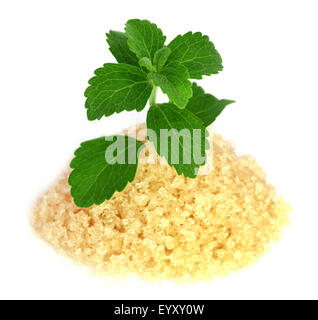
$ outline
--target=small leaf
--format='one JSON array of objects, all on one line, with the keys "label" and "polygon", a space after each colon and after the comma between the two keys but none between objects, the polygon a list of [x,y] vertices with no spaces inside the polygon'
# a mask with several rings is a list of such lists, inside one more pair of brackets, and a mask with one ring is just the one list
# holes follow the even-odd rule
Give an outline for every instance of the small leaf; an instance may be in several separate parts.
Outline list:
[{"label": "small leaf", "polygon": [[[196,178],[199,167],[205,164],[206,159],[205,150],[209,148],[209,144],[207,140],[208,133],[200,119],[187,110],[181,110],[171,103],[159,104],[150,107],[147,116],[147,121],[148,139],[153,142],[158,154],[166,159],[169,164],[174,167],[179,175],[183,174],[185,177]],[[166,140],[167,134],[170,135],[170,139]]]},{"label": "small leaf", "polygon": [[134,52],[137,56],[140,59],[144,57],[148,57],[152,62],[155,53],[158,49],[162,48],[166,39],[161,30],[157,26],[157,25],[152,23],[147,20],[132,19],[127,21],[125,30],[128,38],[128,43],[130,50]]},{"label": "small leaf", "polygon": [[107,43],[110,45],[109,49],[118,62],[119,63],[124,63],[132,65],[138,66],[138,59],[135,54],[131,51],[130,50],[127,41],[128,39],[124,32],[112,31],[111,29],[110,32],[106,34],[107,38]]},{"label": "small leaf", "polygon": [[178,62],[173,62],[166,65],[160,72],[156,73],[149,73],[148,76],[154,83],[155,85],[160,87],[164,93],[168,95],[170,101],[182,110],[187,104],[189,99],[192,95],[191,83],[188,79],[189,75],[186,68]]},{"label": "small leaf", "polygon": [[144,57],[139,60],[139,64],[140,66],[145,68],[149,71],[154,72],[156,72],[156,69],[152,64],[149,58],[145,57]]},{"label": "small leaf", "polygon": [[[103,137],[96,139],[83,142],[80,147],[75,152],[75,156],[70,165],[73,170],[69,177],[69,183],[71,187],[71,195],[73,196],[75,204],[80,207],[88,207],[94,204],[102,204],[106,199],[110,199],[116,191],[122,191],[129,182],[133,181],[136,173],[138,162],[138,155],[142,147],[143,143],[133,138],[125,136],[110,136],[107,140]],[[106,158],[107,148],[112,145],[114,139],[119,139],[124,144],[122,149],[118,150],[117,157],[120,157],[119,153],[122,153],[123,157],[125,163],[121,164],[117,163],[107,163]]]},{"label": "small leaf", "polygon": [[164,47],[162,48],[157,50],[154,56],[154,64],[157,69],[157,71],[160,71],[165,64],[168,58],[171,53],[171,51],[168,47]]},{"label": "small leaf", "polygon": [[195,115],[202,120],[205,126],[206,127],[213,123],[223,110],[228,105],[236,101],[230,100],[226,100],[224,99],[220,100],[210,94],[206,94],[202,88],[195,83],[193,83],[192,87],[193,95],[189,101],[186,110],[191,111]]},{"label": "small leaf", "polygon": [[113,64],[109,63],[100,68],[95,71],[95,76],[88,81],[90,85],[86,90],[84,95],[87,99],[85,105],[87,109],[87,116],[89,120],[99,119],[103,116],[109,116],[114,113],[118,113],[125,110],[129,111],[134,110],[140,111],[144,108],[151,93],[152,85],[147,78],[147,74],[143,72],[140,68],[126,64]]},{"label": "small leaf", "polygon": [[182,64],[188,69],[191,79],[201,79],[203,75],[207,75],[216,74],[223,69],[221,57],[215,48],[212,42],[210,42],[208,36],[204,36],[199,32],[194,33],[190,32],[183,35],[178,35],[168,46],[171,50],[171,54],[169,57],[168,61],[178,61]]}]

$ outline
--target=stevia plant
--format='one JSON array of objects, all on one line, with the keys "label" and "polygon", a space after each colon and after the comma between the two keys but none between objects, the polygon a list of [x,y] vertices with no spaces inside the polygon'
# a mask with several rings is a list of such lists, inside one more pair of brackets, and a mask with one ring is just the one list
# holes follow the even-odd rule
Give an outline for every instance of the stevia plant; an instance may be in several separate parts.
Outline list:
[{"label": "stevia plant", "polygon": [[[202,79],[202,76],[216,74],[223,69],[221,57],[208,37],[198,32],[194,33],[190,32],[177,36],[165,47],[166,38],[157,26],[147,20],[132,19],[126,23],[125,32],[111,31],[106,34],[110,51],[119,63],[107,63],[95,71],[95,76],[89,80],[89,86],[85,91],[87,115],[88,120],[96,120],[124,111],[142,111],[149,101],[149,108],[146,121],[147,129],[147,139],[153,143],[158,154],[166,159],[169,164],[174,167],[178,175],[194,179],[198,173],[198,168],[205,163],[208,133],[206,129],[232,100],[220,100],[209,94],[205,93],[203,89],[188,79]],[[145,143],[134,138],[126,136],[115,135],[83,142],[75,152],[75,156],[70,164],[72,171],[69,177],[71,191],[75,204],[80,207],[88,207],[94,204],[100,204],[111,198],[116,191],[122,191],[128,183],[133,181],[136,174],[139,154]],[[168,143],[167,148],[163,148],[161,133],[169,131],[174,135],[183,130],[188,130],[191,140],[177,139],[177,144]],[[155,102],[158,87],[168,96],[169,102],[160,104]],[[172,159],[172,151],[177,148],[179,162]],[[107,161],[107,153],[112,153],[115,160]],[[203,158],[201,162],[195,161],[198,151]],[[198,142],[200,146],[199,151],[195,146]]]}]

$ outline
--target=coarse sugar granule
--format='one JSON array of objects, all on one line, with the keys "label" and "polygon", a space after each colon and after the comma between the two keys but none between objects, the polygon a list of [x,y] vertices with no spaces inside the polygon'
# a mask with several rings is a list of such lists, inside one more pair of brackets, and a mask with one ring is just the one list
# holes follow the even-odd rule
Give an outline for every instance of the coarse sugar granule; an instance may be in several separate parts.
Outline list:
[{"label": "coarse sugar granule", "polygon": [[67,180],[68,173],[64,174],[36,204],[32,217],[32,223],[37,233],[58,250],[63,252],[80,262],[92,266],[97,273],[111,275],[126,275],[132,273],[138,274],[147,279],[175,279],[196,280],[209,279],[216,275],[222,275],[247,265],[259,258],[270,246],[272,242],[280,238],[283,227],[288,224],[288,215],[290,207],[271,185],[267,184],[265,173],[251,156],[238,157],[230,144],[214,133],[213,138],[213,171],[207,175],[199,175],[195,180],[176,175],[175,169],[163,164],[139,164],[135,180],[127,186],[123,192],[116,192],[111,200],[106,201],[101,205],[88,208],[78,208],[73,202]]}]

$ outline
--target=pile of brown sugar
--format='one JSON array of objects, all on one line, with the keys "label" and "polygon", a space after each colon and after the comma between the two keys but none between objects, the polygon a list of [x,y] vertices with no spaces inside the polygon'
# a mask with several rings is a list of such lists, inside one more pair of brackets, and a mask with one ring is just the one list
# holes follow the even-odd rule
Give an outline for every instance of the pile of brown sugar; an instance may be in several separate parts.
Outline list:
[{"label": "pile of brown sugar", "polygon": [[253,158],[248,156],[238,157],[230,144],[217,135],[213,135],[213,171],[207,175],[199,175],[195,180],[176,175],[175,170],[167,165],[151,164],[138,165],[136,178],[120,193],[116,192],[111,200],[106,201],[101,205],[88,208],[78,208],[73,202],[67,180],[69,174],[64,174],[37,203],[32,218],[32,223],[35,229],[41,236],[58,250],[63,252],[80,262],[91,266],[99,273],[111,275],[124,275],[135,272],[145,278],[158,279],[187,279],[198,280],[224,274],[247,265],[254,261],[267,250],[272,242],[280,238],[282,229],[288,222],[289,205],[275,191],[274,187],[266,183],[265,174]]}]

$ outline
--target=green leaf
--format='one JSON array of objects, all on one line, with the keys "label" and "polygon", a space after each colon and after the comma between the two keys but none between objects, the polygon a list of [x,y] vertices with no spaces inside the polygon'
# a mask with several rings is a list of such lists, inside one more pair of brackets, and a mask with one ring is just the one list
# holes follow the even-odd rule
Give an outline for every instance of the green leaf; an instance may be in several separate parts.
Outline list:
[{"label": "green leaf", "polygon": [[168,47],[164,47],[162,48],[157,50],[154,56],[154,65],[157,69],[159,72],[165,64],[168,58],[171,53],[171,51]]},{"label": "green leaf", "polygon": [[145,57],[144,57],[139,60],[139,64],[140,66],[145,68],[149,71],[154,72],[156,72],[156,69],[152,64],[149,58]]},{"label": "green leaf", "polygon": [[[70,166],[73,170],[69,177],[69,183],[71,187],[71,195],[73,196],[75,204],[80,207],[88,207],[94,204],[102,204],[106,199],[110,199],[116,191],[122,191],[129,182],[133,181],[136,173],[138,162],[138,155],[141,149],[143,143],[133,138],[125,136],[112,136],[107,138],[103,137],[96,139],[83,142],[79,148],[75,152],[75,156],[71,162]],[[113,161],[106,162],[106,152],[113,143],[114,139],[121,142],[118,146],[122,145],[117,152],[117,158],[123,157],[124,163],[117,163]]]},{"label": "green leaf", "polygon": [[210,42],[208,36],[204,36],[199,32],[193,33],[189,32],[183,35],[178,35],[168,46],[171,50],[171,54],[169,57],[169,61],[178,61],[186,66],[192,79],[201,79],[203,75],[207,75],[216,74],[223,69],[221,57],[215,48],[212,42]]},{"label": "green leaf", "polygon": [[160,87],[164,93],[168,95],[170,101],[178,107],[182,109],[187,105],[189,99],[192,95],[191,83],[188,79],[189,75],[186,68],[178,62],[171,62],[165,66],[160,72],[156,73],[149,73],[148,76],[153,82],[155,85]]},{"label": "green leaf", "polygon": [[131,51],[130,50],[127,41],[128,39],[124,32],[112,31],[111,29],[110,32],[106,34],[107,38],[107,43],[110,45],[109,49],[118,62],[119,63],[124,63],[132,65],[138,66],[138,59],[135,54]]},{"label": "green leaf", "polygon": [[152,23],[147,20],[132,19],[127,21],[125,30],[128,38],[128,43],[130,50],[134,52],[137,56],[140,59],[144,57],[148,57],[152,62],[155,53],[158,49],[162,48],[166,39],[161,30],[157,26],[157,25]]},{"label": "green leaf", "polygon": [[114,113],[118,113],[125,110],[129,111],[134,110],[140,111],[144,108],[151,93],[152,85],[147,78],[147,75],[141,69],[131,65],[125,64],[113,64],[109,63],[100,68],[95,71],[95,76],[88,81],[90,85],[86,90],[84,94],[87,99],[85,105],[87,109],[87,116],[89,120],[99,119],[103,116],[109,116]]},{"label": "green leaf", "polygon": [[[153,142],[158,154],[166,159],[169,164],[174,167],[179,175],[183,174],[186,177],[195,178],[199,167],[205,163],[206,159],[205,150],[209,148],[207,139],[208,133],[200,119],[187,110],[181,110],[171,103],[159,104],[150,107],[147,116],[147,128],[148,139]],[[171,136],[171,139],[166,139],[169,132]],[[185,135],[182,139],[183,132]]]},{"label": "green leaf", "polygon": [[224,99],[220,100],[210,94],[206,94],[202,88],[195,83],[194,82],[192,86],[193,96],[189,101],[186,110],[190,111],[199,118],[201,119],[206,127],[213,123],[223,110],[228,105],[236,101],[230,100],[226,100]]}]

